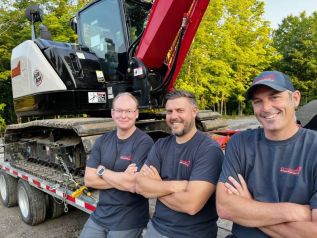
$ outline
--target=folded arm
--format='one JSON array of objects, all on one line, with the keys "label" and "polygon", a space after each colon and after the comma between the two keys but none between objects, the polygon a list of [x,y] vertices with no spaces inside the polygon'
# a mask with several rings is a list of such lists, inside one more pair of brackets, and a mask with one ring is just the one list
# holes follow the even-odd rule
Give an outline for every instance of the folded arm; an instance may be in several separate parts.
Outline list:
[{"label": "folded arm", "polygon": [[248,227],[261,227],[279,224],[287,222],[307,221],[311,221],[311,212],[308,206],[292,203],[271,203],[254,201],[251,196],[241,175],[239,175],[240,182],[244,185],[239,187],[239,183],[233,181],[234,179],[230,177],[231,184],[219,182],[217,186],[217,211],[220,217],[226,219],[230,220],[238,224]]},{"label": "folded arm", "polygon": [[307,206],[293,203],[276,203],[258,202],[247,196],[240,196],[228,190],[228,183],[225,184],[220,181],[217,186],[217,211],[220,217],[226,219],[230,220],[243,226],[250,227],[259,227],[273,225],[282,223],[286,222],[303,221],[311,221],[311,212]]},{"label": "folded arm", "polygon": [[168,195],[176,192],[183,191],[187,187],[188,181],[185,180],[181,181],[163,181],[159,175],[156,169],[152,166],[143,165],[142,169],[141,170],[136,176],[136,192],[148,198],[156,198]]},{"label": "folded arm", "polygon": [[205,181],[189,181],[187,186],[185,190],[178,192],[165,196],[159,198],[160,201],[168,207],[176,211],[186,213],[190,215],[194,215],[200,211],[206,203],[212,194],[215,192],[216,186],[210,183]]},{"label": "folded arm", "polygon": [[209,182],[203,181],[162,181],[161,177],[155,167],[151,166],[144,165],[137,177],[137,192],[147,197],[154,197],[158,198],[161,202],[171,209],[177,211],[187,213],[193,215],[200,211],[215,190],[215,186]]},{"label": "folded arm", "polygon": [[272,237],[281,237],[296,238],[300,237],[302,238],[306,238],[317,237],[317,210],[315,209],[313,210],[312,211],[312,221],[302,222],[291,222],[274,225],[263,227],[259,227],[260,231],[261,230],[268,235]]},{"label": "folded arm", "polygon": [[135,192],[135,174],[138,168],[134,165],[136,164],[132,164],[123,172],[116,172],[108,169],[107,168],[102,177],[96,174],[97,170],[97,169],[86,167],[85,176],[85,184],[87,187],[91,187],[97,189],[106,189],[115,188],[119,190],[124,191]]}]

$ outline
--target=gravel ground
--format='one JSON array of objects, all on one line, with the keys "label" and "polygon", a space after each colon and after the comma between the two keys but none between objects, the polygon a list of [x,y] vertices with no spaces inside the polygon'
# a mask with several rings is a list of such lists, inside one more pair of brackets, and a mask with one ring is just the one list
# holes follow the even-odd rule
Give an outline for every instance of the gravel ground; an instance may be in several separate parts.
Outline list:
[{"label": "gravel ground", "polygon": [[51,220],[47,220],[46,222],[36,226],[30,226],[26,224],[21,220],[18,207],[6,208],[0,202],[0,232],[1,230],[0,237],[3,238],[44,238],[74,238],[78,237],[83,226],[89,215],[77,209],[72,210],[67,214],[61,217]]},{"label": "gravel ground", "polygon": [[[30,226],[26,224],[21,220],[18,207],[6,208],[0,202],[0,238],[44,238],[72,238],[78,237],[83,226],[89,215],[77,209],[73,209],[65,215],[59,218],[51,220],[47,220],[45,223],[35,226]],[[259,126],[259,125],[254,117],[247,117],[242,119],[232,119],[228,120],[229,128],[227,129],[242,130],[249,128],[255,128]],[[229,234],[231,229],[232,223],[225,220],[219,220],[218,224],[220,228],[218,234],[218,238],[222,238]],[[1,145],[0,147],[0,154],[1,152]]]}]

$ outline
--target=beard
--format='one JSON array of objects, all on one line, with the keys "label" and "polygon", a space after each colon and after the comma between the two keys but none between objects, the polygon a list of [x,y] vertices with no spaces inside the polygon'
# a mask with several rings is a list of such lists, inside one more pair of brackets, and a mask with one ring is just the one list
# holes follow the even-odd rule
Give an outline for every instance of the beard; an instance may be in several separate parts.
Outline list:
[{"label": "beard", "polygon": [[181,137],[185,135],[189,132],[190,132],[194,125],[194,122],[192,121],[187,122],[176,120],[178,121],[174,121],[171,123],[175,122],[179,122],[183,123],[184,126],[182,130],[177,131],[172,129],[172,126],[171,129],[172,134],[176,136],[177,137]]}]

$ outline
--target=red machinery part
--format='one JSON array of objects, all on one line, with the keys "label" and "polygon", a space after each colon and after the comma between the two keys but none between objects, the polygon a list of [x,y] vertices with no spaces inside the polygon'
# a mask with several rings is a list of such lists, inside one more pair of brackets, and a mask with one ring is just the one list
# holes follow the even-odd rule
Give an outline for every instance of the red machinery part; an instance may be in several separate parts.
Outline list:
[{"label": "red machinery part", "polygon": [[138,48],[135,55],[139,59],[150,69],[159,69],[163,64],[169,52],[175,52],[175,50],[170,48],[176,44],[173,44],[179,33],[183,21],[183,17],[187,17],[186,29],[184,33],[179,54],[177,60],[175,71],[171,81],[167,87],[168,92],[172,89],[185,58],[195,35],[204,13],[209,3],[209,0],[157,0],[152,7],[146,29],[142,37]]}]

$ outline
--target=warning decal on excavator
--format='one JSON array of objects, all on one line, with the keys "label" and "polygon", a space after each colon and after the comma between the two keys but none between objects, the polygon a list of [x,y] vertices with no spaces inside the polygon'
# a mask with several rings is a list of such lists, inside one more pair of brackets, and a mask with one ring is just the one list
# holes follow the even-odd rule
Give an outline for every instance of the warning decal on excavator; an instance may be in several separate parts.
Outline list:
[{"label": "warning decal on excavator", "polygon": [[36,86],[38,86],[42,83],[43,79],[43,74],[37,69],[35,70],[34,71],[33,75],[35,82]]},{"label": "warning decal on excavator", "polygon": [[139,67],[135,69],[134,70],[133,76],[138,76],[143,74],[143,70],[142,67]]},{"label": "warning decal on excavator", "polygon": [[88,92],[88,102],[91,103],[106,103],[106,93],[104,92]]},{"label": "warning decal on excavator", "polygon": [[105,80],[103,72],[99,70],[96,70],[96,74],[98,82],[105,82]]}]

